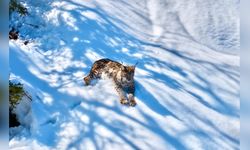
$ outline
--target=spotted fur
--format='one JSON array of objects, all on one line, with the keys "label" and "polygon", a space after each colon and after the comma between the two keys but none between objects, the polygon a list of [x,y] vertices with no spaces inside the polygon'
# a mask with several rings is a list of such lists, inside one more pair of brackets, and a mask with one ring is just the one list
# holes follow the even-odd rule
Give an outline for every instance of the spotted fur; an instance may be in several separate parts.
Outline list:
[{"label": "spotted fur", "polygon": [[101,78],[104,76],[106,76],[112,79],[115,84],[115,88],[120,98],[120,103],[123,104],[129,104],[130,106],[134,106],[136,105],[136,101],[134,99],[135,86],[134,85],[134,78],[135,66],[125,66],[122,64],[118,62],[108,59],[101,59],[99,60],[98,60],[93,64],[89,74],[85,77],[84,76],[84,81],[86,85],[90,85],[91,80]]}]

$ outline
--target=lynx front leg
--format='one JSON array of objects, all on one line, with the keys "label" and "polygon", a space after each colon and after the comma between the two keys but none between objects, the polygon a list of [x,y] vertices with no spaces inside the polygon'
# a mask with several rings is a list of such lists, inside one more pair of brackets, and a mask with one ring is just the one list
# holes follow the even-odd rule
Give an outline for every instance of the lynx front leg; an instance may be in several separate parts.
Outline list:
[{"label": "lynx front leg", "polygon": [[135,106],[136,104],[136,100],[135,102],[134,95],[135,89],[134,84],[130,86],[129,85],[128,98],[130,102],[130,106]]},{"label": "lynx front leg", "polygon": [[120,98],[120,103],[126,105],[129,103],[125,96],[125,94],[121,86],[117,84],[115,84],[115,88]]}]

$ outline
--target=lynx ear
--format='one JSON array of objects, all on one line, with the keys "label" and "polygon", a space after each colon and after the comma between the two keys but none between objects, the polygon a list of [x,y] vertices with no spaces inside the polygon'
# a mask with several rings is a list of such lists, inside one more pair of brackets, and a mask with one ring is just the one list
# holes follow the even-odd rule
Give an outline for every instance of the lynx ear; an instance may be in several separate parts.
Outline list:
[{"label": "lynx ear", "polygon": [[135,68],[137,66],[139,62],[138,63],[138,60],[134,66]]},{"label": "lynx ear", "polygon": [[134,71],[136,67],[135,65],[134,65],[135,66],[131,66]]}]

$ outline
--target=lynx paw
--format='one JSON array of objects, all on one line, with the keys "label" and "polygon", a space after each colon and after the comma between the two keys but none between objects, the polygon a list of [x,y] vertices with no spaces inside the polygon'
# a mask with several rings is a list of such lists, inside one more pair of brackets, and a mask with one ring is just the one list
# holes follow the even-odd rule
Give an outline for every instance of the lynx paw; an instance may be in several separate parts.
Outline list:
[{"label": "lynx paw", "polygon": [[136,102],[133,98],[131,101],[130,99],[130,106],[134,107],[137,103]]},{"label": "lynx paw", "polygon": [[129,103],[128,100],[124,99],[121,99],[120,102],[121,104],[126,105]]}]

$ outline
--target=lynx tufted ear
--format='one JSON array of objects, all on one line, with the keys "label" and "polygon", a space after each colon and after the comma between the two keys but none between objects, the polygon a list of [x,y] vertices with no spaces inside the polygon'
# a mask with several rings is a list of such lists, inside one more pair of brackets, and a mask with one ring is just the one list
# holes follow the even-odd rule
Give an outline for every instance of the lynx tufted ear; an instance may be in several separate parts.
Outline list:
[{"label": "lynx tufted ear", "polygon": [[134,71],[136,67],[139,62],[136,62],[136,64],[132,66],[130,66],[133,71]]},{"label": "lynx tufted ear", "polygon": [[139,62],[138,63],[138,60],[134,66],[135,68],[137,66]]}]

